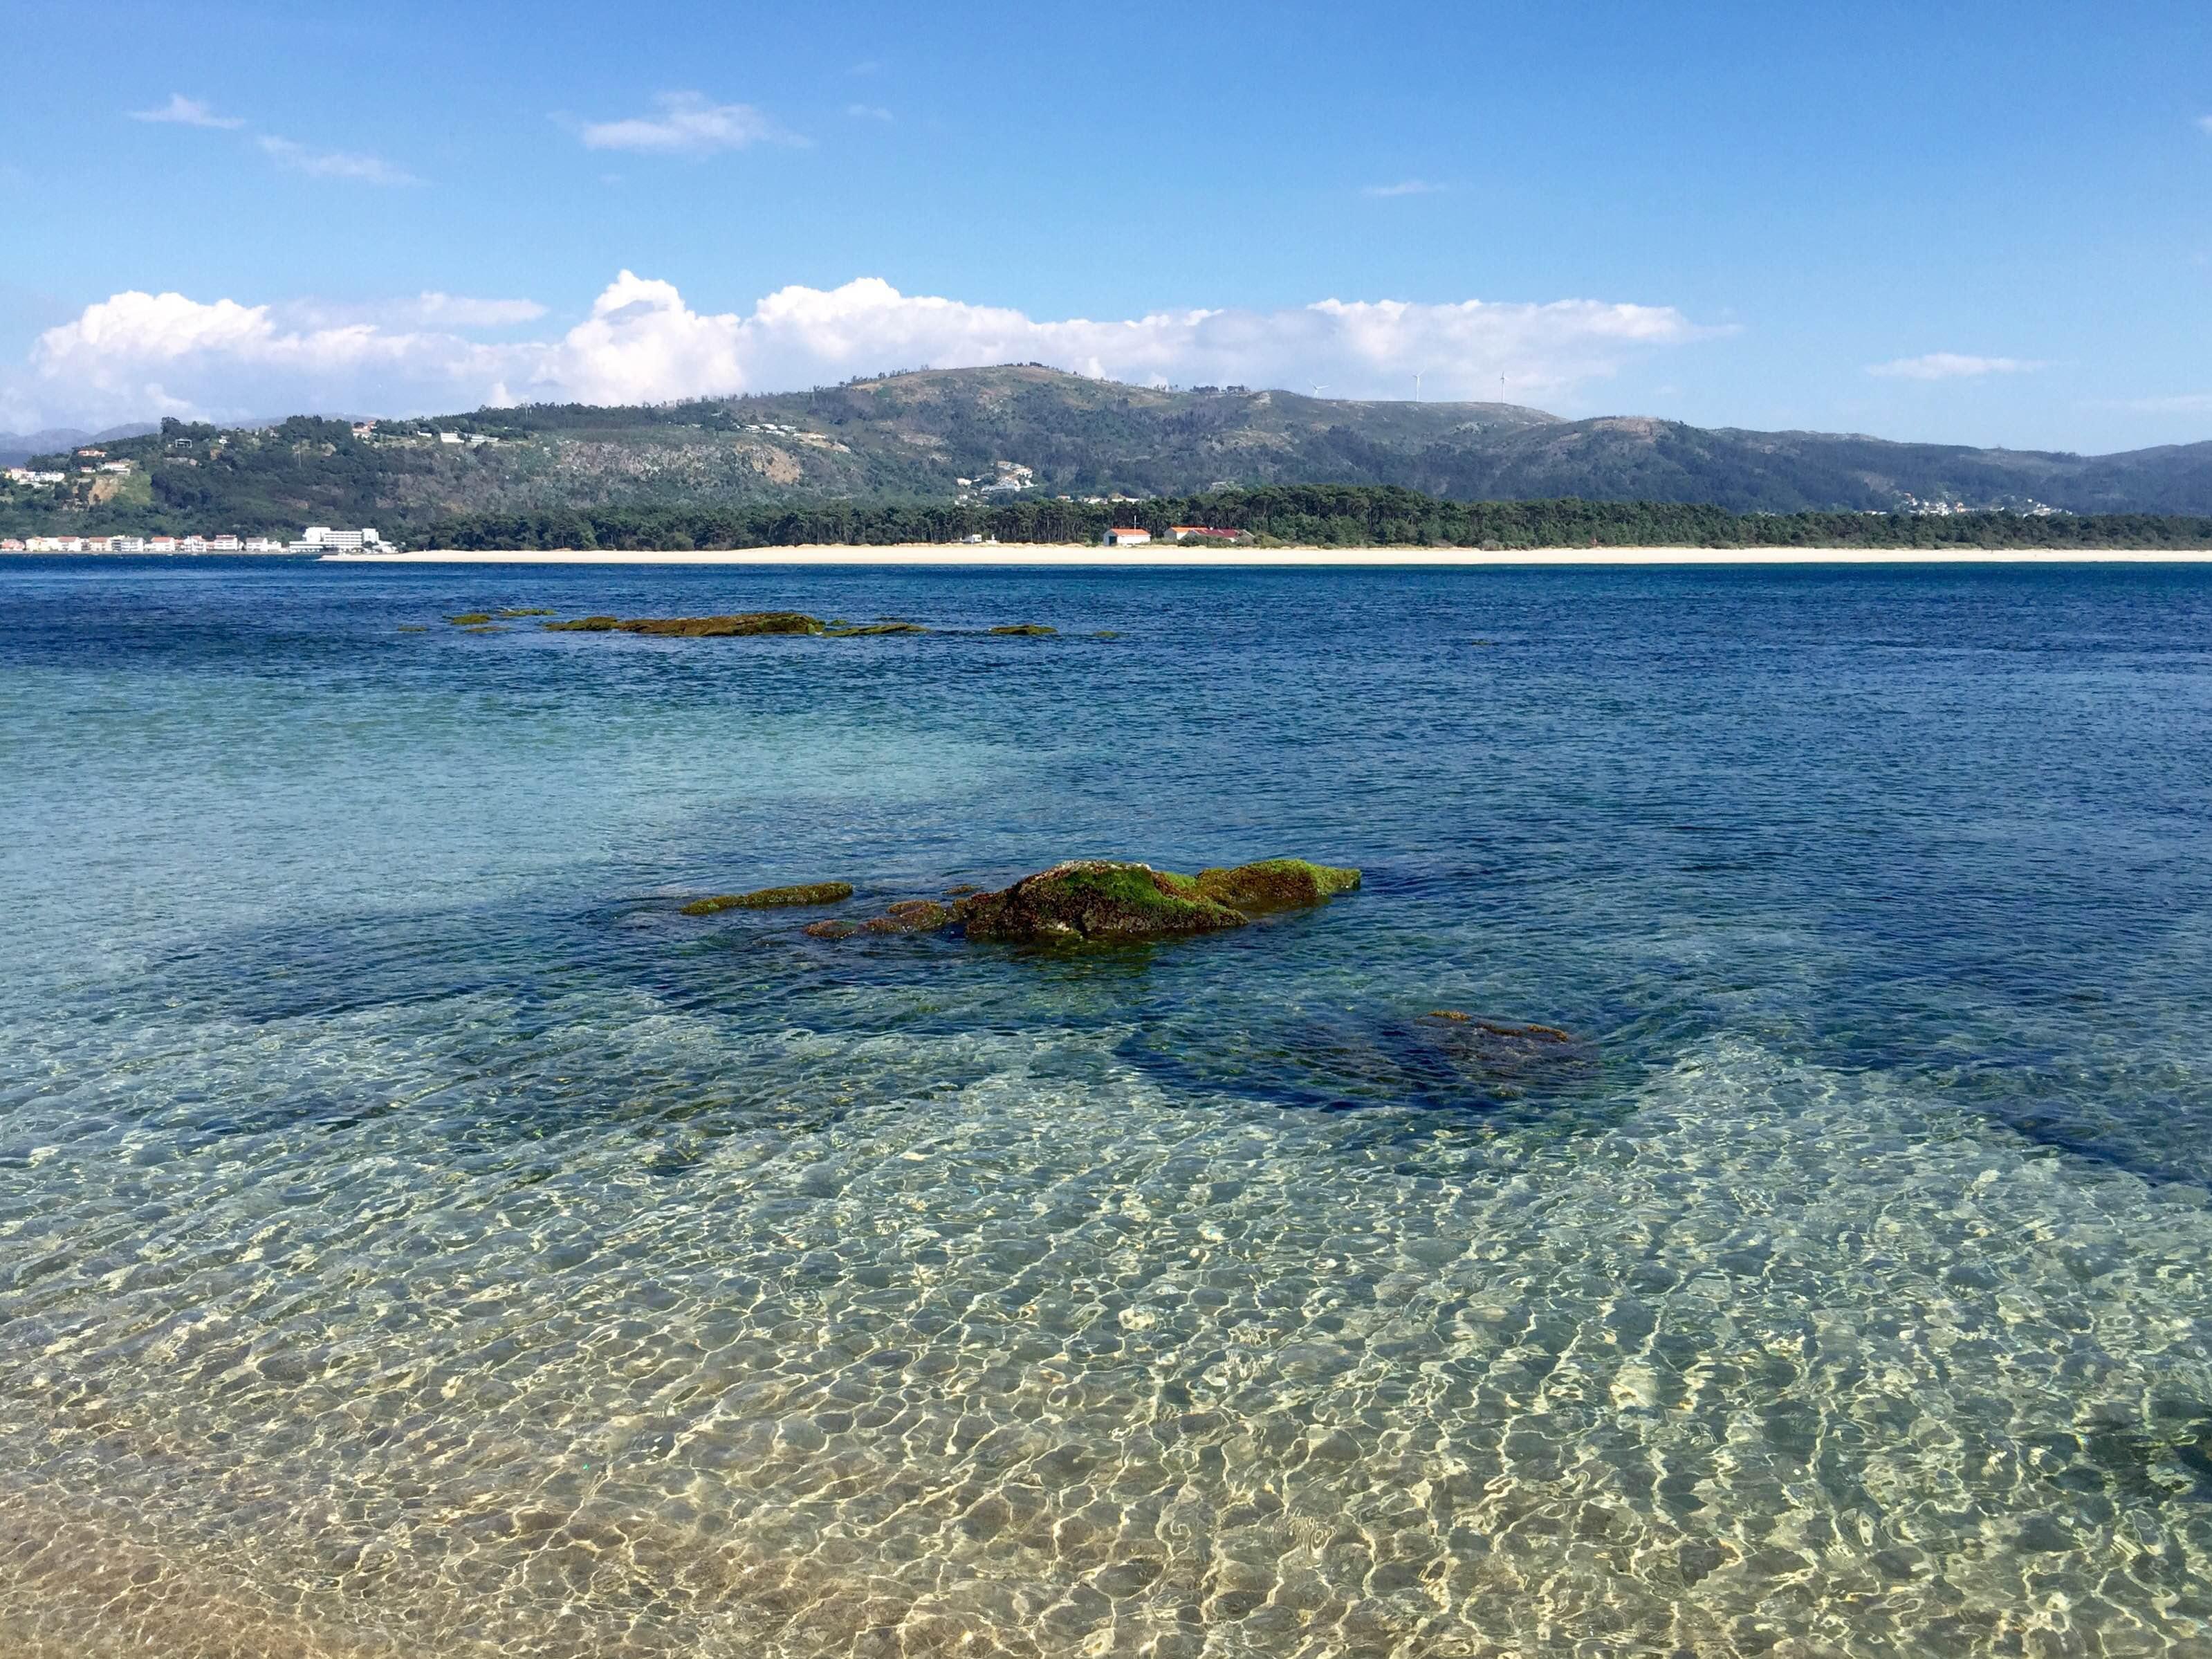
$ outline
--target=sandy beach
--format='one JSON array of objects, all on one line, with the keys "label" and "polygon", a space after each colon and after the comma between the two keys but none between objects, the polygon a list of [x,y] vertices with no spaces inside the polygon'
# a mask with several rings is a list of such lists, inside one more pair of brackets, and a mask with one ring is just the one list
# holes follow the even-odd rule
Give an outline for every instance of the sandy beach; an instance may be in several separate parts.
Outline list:
[{"label": "sandy beach", "polygon": [[1594,548],[1494,550],[1395,547],[1349,548],[1193,549],[1170,544],[1131,550],[1085,545],[1003,544],[813,545],[662,551],[580,550],[444,550],[325,556],[324,562],[545,564],[1225,568],[1792,565],[2190,563],[2212,561],[2212,550],[1883,550],[1815,548],[1711,549],[1683,547]]}]

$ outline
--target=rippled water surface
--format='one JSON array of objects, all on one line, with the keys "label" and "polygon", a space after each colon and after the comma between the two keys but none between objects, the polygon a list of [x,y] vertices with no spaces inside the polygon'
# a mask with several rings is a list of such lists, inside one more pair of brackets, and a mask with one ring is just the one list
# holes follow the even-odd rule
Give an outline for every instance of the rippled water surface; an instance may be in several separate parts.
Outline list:
[{"label": "rippled water surface", "polygon": [[[0,885],[9,896],[0,1084],[0,1654],[54,1656],[1263,1656],[2212,1655],[2212,575],[2186,569],[1195,574],[501,570],[15,560],[0,567]],[[676,914],[699,892],[842,877],[854,914],[1094,853],[1188,867],[1281,853],[1360,865],[1364,888],[1315,913],[1152,951],[1027,954],[927,936],[812,940],[793,913]],[[637,616],[777,607],[927,623],[927,636],[687,641],[453,629],[447,614],[538,606]],[[1516,1042],[1437,1011],[1562,1027],[1572,1044]]]}]

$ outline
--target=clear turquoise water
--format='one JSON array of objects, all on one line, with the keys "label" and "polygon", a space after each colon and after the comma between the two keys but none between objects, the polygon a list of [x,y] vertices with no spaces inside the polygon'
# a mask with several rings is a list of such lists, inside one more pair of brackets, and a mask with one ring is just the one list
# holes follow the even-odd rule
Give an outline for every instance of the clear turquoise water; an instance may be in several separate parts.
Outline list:
[{"label": "clear turquoise water", "polygon": [[[12,1656],[1705,1655],[2212,1655],[2212,574],[2187,570],[1153,574],[353,569],[266,563],[8,561],[0,572],[0,889],[9,896],[0,1087],[0,1651]],[[928,938],[808,940],[793,915],[677,915],[685,896],[793,879],[854,879],[854,913],[1094,852],[1185,867],[1284,852],[1361,865],[1365,888],[1312,915],[1149,952],[1031,956]],[[444,613],[533,605],[641,615],[787,606],[953,629],[919,639],[678,641],[450,629]],[[1430,1009],[1565,1026],[1582,1045],[1556,1061],[1454,1039]],[[1018,620],[1059,625],[1049,641],[957,632]]]}]

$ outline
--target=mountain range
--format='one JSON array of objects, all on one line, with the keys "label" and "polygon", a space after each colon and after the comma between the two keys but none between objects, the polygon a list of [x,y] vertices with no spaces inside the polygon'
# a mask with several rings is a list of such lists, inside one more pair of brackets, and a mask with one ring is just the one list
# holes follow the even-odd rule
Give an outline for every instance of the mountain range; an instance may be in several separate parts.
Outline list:
[{"label": "mountain range", "polygon": [[812,391],[647,406],[531,405],[369,424],[307,417],[229,429],[171,422],[137,438],[100,434],[109,455],[138,463],[129,477],[77,477],[65,489],[0,495],[0,526],[11,532],[152,529],[295,532],[301,523],[373,524],[404,534],[459,514],[575,507],[1020,499],[1042,495],[1184,495],[1216,488],[1322,483],[1401,485],[1447,499],[1640,501],[1712,504],[1742,512],[2051,509],[2070,513],[2212,514],[2212,441],[2099,456],[1890,441],[1858,435],[1709,428],[1639,416],[1569,420],[1512,404],[1329,400],[1281,390],[1149,388],[1085,378],[1032,365],[890,374]]},{"label": "mountain range", "polygon": [[73,449],[77,447],[151,434],[159,429],[153,422],[136,422],[97,431],[68,428],[46,428],[26,434],[0,433],[0,465],[20,466],[33,457]]}]

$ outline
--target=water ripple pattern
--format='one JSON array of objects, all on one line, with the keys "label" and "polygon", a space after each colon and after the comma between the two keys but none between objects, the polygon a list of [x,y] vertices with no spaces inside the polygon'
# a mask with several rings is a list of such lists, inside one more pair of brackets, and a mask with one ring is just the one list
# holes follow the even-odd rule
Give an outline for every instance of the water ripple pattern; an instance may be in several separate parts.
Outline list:
[{"label": "water ripple pattern", "polygon": [[[0,874],[11,897],[11,965],[0,994],[0,1651],[32,1659],[1117,1655],[1167,1659],[2212,1654],[2212,866],[2207,858],[2212,578],[2188,570],[1157,574],[349,569],[270,563],[16,561],[0,570]],[[835,876],[857,884],[850,914],[1094,852],[1191,866],[1288,851],[1363,866],[1360,894],[1238,933],[1155,950],[1037,955],[921,936],[809,939],[791,913],[677,914],[697,893]],[[690,641],[453,629],[445,615],[536,607],[640,616],[781,608],[924,623],[928,635]],[[1571,1032],[1560,1052],[1429,1017],[1437,1009]]]}]

